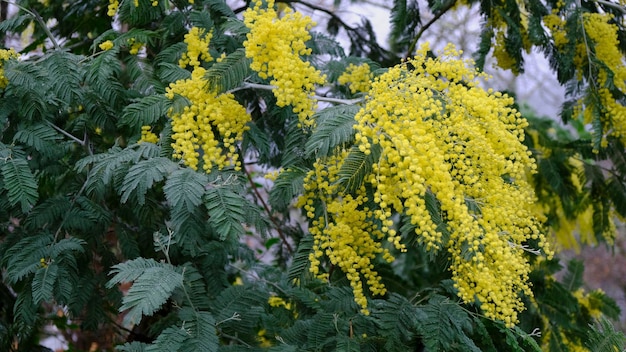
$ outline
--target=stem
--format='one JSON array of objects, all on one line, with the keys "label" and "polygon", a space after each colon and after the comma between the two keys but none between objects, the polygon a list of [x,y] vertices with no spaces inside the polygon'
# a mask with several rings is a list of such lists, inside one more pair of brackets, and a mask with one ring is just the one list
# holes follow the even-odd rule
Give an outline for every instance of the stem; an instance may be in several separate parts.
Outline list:
[{"label": "stem", "polygon": [[289,254],[293,254],[293,249],[289,243],[286,237],[282,231],[277,221],[274,217],[269,207],[263,198],[260,194],[247,168],[243,167],[243,169],[246,175],[257,198],[261,204],[275,228],[277,232],[279,237],[284,244]]},{"label": "stem", "polygon": [[223,337],[240,343],[248,348],[249,348],[253,347],[247,343],[239,338],[235,336],[230,335],[225,333],[220,329],[218,329],[218,334]]},{"label": "stem", "polygon": [[452,0],[447,4],[431,19],[425,24],[422,26],[411,43],[408,49],[406,54],[405,59],[409,58],[415,50],[417,43],[425,31],[430,27],[455,5],[456,0]]},{"label": "stem", "polygon": [[56,51],[61,49],[58,43],[43,20],[43,18],[38,14],[36,10],[33,9],[31,13],[35,18],[37,21],[41,26],[46,33],[46,34],[51,41]]},{"label": "stem", "polygon": [[356,28],[352,27],[346,23],[338,16],[332,11],[320,6],[305,1],[299,0],[278,0],[275,2],[279,2],[289,4],[295,3],[300,4],[314,10],[322,12],[329,16],[343,27],[346,31],[351,33],[357,37],[362,42],[370,44],[370,48],[374,49],[378,52],[384,55],[386,59],[392,58],[393,56],[390,52],[381,47],[376,41],[364,36],[361,31]]},{"label": "stem", "polygon": [[43,18],[38,14],[36,10],[30,10],[14,2],[13,2],[6,0],[0,0],[1,1],[13,5],[17,7],[21,10],[27,13],[35,18],[35,19],[41,26],[46,33],[46,34],[51,41],[53,45],[56,50],[60,50],[60,47],[58,43],[43,20]]},{"label": "stem", "polygon": [[247,275],[255,275],[255,278],[260,281],[271,286],[272,286],[283,294],[287,296],[287,292],[275,282],[269,281],[265,279],[258,276],[258,273],[253,273],[242,268],[236,266],[232,264],[228,264],[228,265],[236,270],[241,272]]},{"label": "stem", "polygon": [[85,147],[85,143],[84,141],[79,139],[73,135],[66,131],[55,125],[49,121],[46,120],[45,122],[51,127],[60,133],[67,137],[71,139],[82,146]]},{"label": "stem", "polygon": [[593,0],[594,2],[610,7],[620,11],[623,13],[626,13],[626,7],[623,6],[619,4],[613,3],[609,1],[603,0]]},{"label": "stem", "polygon": [[[189,293],[188,293],[184,284],[184,282],[183,281],[182,289],[186,298],[190,305],[196,316],[197,318],[198,316],[198,312],[190,297]],[[183,267],[182,275],[184,281],[184,276],[186,267]]]},{"label": "stem", "polygon": [[[334,98],[321,96],[317,95],[314,95],[311,97],[319,101],[334,103],[338,104],[353,105],[363,102],[364,100],[363,98],[347,99]],[[278,88],[278,86],[253,83],[244,82],[242,86],[227,91],[227,93],[232,93],[240,90],[247,89],[273,90]]]}]

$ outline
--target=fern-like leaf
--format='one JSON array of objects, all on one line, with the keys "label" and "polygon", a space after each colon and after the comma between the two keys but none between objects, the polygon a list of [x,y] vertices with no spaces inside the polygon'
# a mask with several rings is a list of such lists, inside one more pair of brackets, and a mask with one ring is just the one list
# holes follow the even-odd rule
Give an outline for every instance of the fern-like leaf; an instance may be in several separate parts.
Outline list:
[{"label": "fern-like leaf", "polygon": [[56,50],[46,55],[40,63],[46,70],[49,76],[55,78],[50,80],[51,92],[64,104],[68,106],[73,106],[81,101],[84,91],[81,86],[83,73],[82,66],[78,63],[86,58],[72,54],[67,51]]},{"label": "fern-like leaf", "polygon": [[[266,306],[268,297],[267,293],[249,287],[239,286],[230,286],[221,292],[211,303],[212,307],[211,311],[215,312],[215,318],[221,328],[243,333],[248,332],[258,324],[264,306]],[[239,319],[232,319],[236,317]]]},{"label": "fern-like leaf", "polygon": [[291,265],[288,271],[288,280],[291,282],[296,279],[301,278],[306,271],[310,264],[309,259],[309,255],[313,247],[313,236],[306,236],[301,239]]},{"label": "fern-like leaf", "polygon": [[119,190],[121,197],[120,201],[125,204],[131,195],[135,195],[139,205],[145,205],[145,193],[157,182],[161,181],[172,172],[177,169],[177,164],[167,158],[161,157],[157,157],[142,161],[130,168],[124,179],[122,186]]},{"label": "fern-like leaf", "polygon": [[341,167],[338,173],[338,179],[337,183],[349,193],[355,192],[363,183],[366,177],[372,170],[373,164],[377,162],[381,153],[381,147],[374,144],[371,147],[370,154],[368,155],[361,151],[357,146],[353,146]]},{"label": "fern-like leaf", "polygon": [[116,350],[122,352],[145,352],[148,345],[144,343],[143,343],[135,341],[131,342],[128,342],[123,345],[119,346],[116,346]]},{"label": "fern-like leaf", "polygon": [[202,198],[208,183],[208,179],[206,175],[187,168],[182,168],[172,172],[165,183],[164,190],[166,198],[173,209],[181,209],[188,212],[191,212],[202,203]]},{"label": "fern-like leaf", "polygon": [[621,216],[626,218],[626,188],[625,184],[620,181],[617,177],[613,177],[608,180],[607,187],[608,193],[614,205],[614,208]]},{"label": "fern-like leaf", "polygon": [[346,55],[343,48],[340,43],[333,38],[329,36],[319,32],[310,32],[311,39],[306,43],[307,47],[311,49],[311,55],[330,55],[331,57],[344,58]]},{"label": "fern-like leaf", "polygon": [[157,157],[160,151],[158,146],[151,143],[143,143],[136,147],[130,147],[123,149],[116,146],[111,148],[105,153],[88,156],[78,161],[75,167],[76,171],[81,172],[92,166],[87,179],[85,187],[87,194],[100,193],[104,192],[104,187],[111,184],[116,177],[122,180],[125,175],[121,173],[124,166],[130,163],[136,163],[143,159],[148,159]]},{"label": "fern-like leaf", "polygon": [[568,262],[567,271],[563,278],[563,284],[568,291],[573,292],[580,288],[583,284],[583,279],[584,265],[582,261],[573,259]]},{"label": "fern-like leaf", "polygon": [[107,283],[107,287],[111,288],[115,285],[124,282],[133,282],[133,284],[122,301],[122,305],[119,311],[129,310],[125,318],[126,323],[138,324],[141,320],[143,316],[149,316],[156,312],[171,296],[173,292],[183,284],[183,275],[176,270],[176,268],[169,264],[156,262],[152,259],[137,258],[133,260],[113,266],[110,274],[114,274],[113,278]]},{"label": "fern-like leaf", "polygon": [[145,348],[145,352],[156,352],[175,351],[179,351],[188,337],[188,333],[185,329],[177,327],[169,327],[161,332],[161,333],[156,339],[153,344],[150,345]]},{"label": "fern-like leaf", "polygon": [[188,338],[184,342],[179,351],[180,352],[213,351],[217,350],[219,341],[216,331],[214,318],[210,313],[202,311],[196,311],[190,308],[183,308],[179,313],[179,318],[184,321],[184,327],[187,332]]},{"label": "fern-like leaf", "polygon": [[313,347],[320,348],[326,344],[329,336],[333,331],[333,322],[336,316],[332,313],[321,313],[314,316],[311,327],[310,327],[307,340],[307,344]]},{"label": "fern-like leaf", "polygon": [[404,345],[408,350],[407,342],[412,340],[417,330],[418,322],[426,319],[424,312],[420,311],[405,298],[397,294],[391,294],[389,299],[377,301],[373,312],[373,316],[376,320],[378,326],[384,333],[387,338],[385,348],[389,350],[397,349]]},{"label": "fern-like leaf", "polygon": [[59,271],[59,267],[54,263],[50,264],[40,268],[36,271],[32,283],[32,295],[34,304],[38,304],[42,302],[48,302],[52,301],[53,295],[53,287],[55,283]]},{"label": "fern-like leaf", "polygon": [[307,156],[311,156],[324,157],[329,155],[337,146],[345,144],[352,140],[355,132],[354,127],[355,123],[354,116],[360,109],[358,106],[350,105],[344,105],[342,106],[337,106],[325,109],[314,116],[317,121],[317,126],[310,139],[306,142],[305,152]]},{"label": "fern-like leaf", "polygon": [[48,149],[50,149],[53,144],[59,142],[62,138],[53,128],[46,124],[36,124],[31,126],[21,128],[14,134],[14,140],[25,144],[33,148],[39,152],[44,152]]},{"label": "fern-like leaf", "polygon": [[107,282],[106,287],[111,288],[117,284],[132,282],[139,278],[146,270],[151,268],[160,267],[161,264],[153,259],[137,258],[137,259],[118,264],[114,266],[110,273],[115,275]]},{"label": "fern-like leaf", "polygon": [[297,167],[291,167],[279,174],[270,192],[269,201],[271,206],[275,209],[282,212],[286,210],[296,196],[301,195],[304,191],[304,178],[309,170]]},{"label": "fern-like leaf", "polygon": [[238,49],[224,58],[221,62],[216,63],[206,72],[205,77],[209,83],[209,86],[213,89],[221,92],[229,90],[239,86],[251,73],[250,66],[251,60],[245,56],[245,49]]},{"label": "fern-like leaf", "polygon": [[480,350],[466,334],[472,332],[472,326],[470,318],[467,313],[459,304],[451,301],[445,297],[439,295],[435,295],[429,300],[428,304],[423,307],[417,308],[424,314],[426,318],[420,322],[419,330],[423,338],[423,342],[428,350],[439,351],[448,351],[455,342],[464,346],[464,351],[469,351],[480,352]]},{"label": "fern-like leaf", "polygon": [[16,157],[4,161],[0,169],[3,178],[4,188],[6,189],[9,202],[12,207],[19,204],[22,212],[27,213],[35,204],[39,198],[38,189],[38,184],[37,180],[31,171],[26,159]]},{"label": "fern-like leaf", "polygon": [[213,28],[214,24],[208,12],[204,11],[191,11],[189,14],[189,19],[191,23],[194,27],[198,27],[204,29],[207,34],[212,28]]},{"label": "fern-like leaf", "polygon": [[588,337],[584,342],[585,347],[589,348],[590,351],[595,352],[604,352],[623,351],[626,347],[626,336],[621,331],[616,331],[612,323],[605,318],[603,318],[592,326],[590,328],[587,332]]},{"label": "fern-like leaf", "polygon": [[336,347],[335,351],[350,352],[359,352],[361,351],[360,346],[356,339],[353,338],[348,336],[343,335],[339,335],[336,339]]},{"label": "fern-like leaf", "polygon": [[47,249],[53,240],[53,236],[46,234],[23,237],[22,239],[6,251],[0,262],[6,267],[6,275],[7,281],[11,284],[15,284],[27,276],[37,271],[41,266],[41,258],[47,259]]},{"label": "fern-like leaf", "polygon": [[238,194],[225,187],[210,188],[205,194],[204,202],[209,214],[209,222],[216,232],[218,233],[221,240],[228,238],[239,238],[245,231],[242,225],[246,219],[245,200]]},{"label": "fern-like leaf", "polygon": [[621,310],[618,304],[610,297],[600,290],[596,290],[588,293],[588,298],[590,307],[600,311],[610,319],[618,320],[620,315]]},{"label": "fern-like leaf", "polygon": [[170,100],[164,95],[158,94],[156,95],[150,95],[143,98],[126,106],[124,109],[119,123],[123,126],[125,125],[137,129],[144,125],[151,125],[157,122],[159,118],[165,115],[170,105]]}]

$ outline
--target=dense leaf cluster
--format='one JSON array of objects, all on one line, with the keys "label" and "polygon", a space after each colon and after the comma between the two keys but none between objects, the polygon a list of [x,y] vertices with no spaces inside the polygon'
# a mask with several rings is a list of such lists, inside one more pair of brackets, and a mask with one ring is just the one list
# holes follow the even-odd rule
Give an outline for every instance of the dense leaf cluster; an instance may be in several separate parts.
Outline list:
[{"label": "dense leaf cluster", "polygon": [[[558,259],[531,258],[534,269],[530,277],[534,298],[522,297],[527,307],[515,329],[482,317],[479,304],[461,304],[451,278],[448,253],[430,254],[408,235],[415,229],[405,214],[395,214],[409,249],[392,263],[375,263],[388,291],[384,297],[368,297],[371,315],[361,315],[345,275],[328,264],[328,280],[315,279],[308,270],[313,241],[293,200],[303,193],[303,181],[317,158],[332,155],[342,148],[352,150],[339,174],[338,183],[349,192],[356,191],[372,169],[380,151],[366,155],[354,146],[354,118],[361,95],[336,82],[349,64],[369,63],[375,75],[413,53],[417,42],[431,22],[422,23],[418,1],[393,1],[391,50],[381,48],[368,21],[352,27],[330,11],[326,33],[313,33],[307,45],[313,51],[308,60],[325,74],[329,83],[322,91],[314,129],[304,130],[290,107],[278,107],[266,81],[253,71],[242,47],[248,31],[238,15],[246,8],[230,8],[225,1],[215,0],[138,1],[121,0],[114,22],[107,14],[108,0],[78,0],[68,4],[52,1],[20,0],[18,14],[0,23],[0,40],[24,32],[33,23],[32,41],[21,52],[31,56],[2,63],[8,85],[0,94],[0,351],[37,351],[44,324],[54,324],[69,337],[98,331],[99,339],[71,341],[73,350],[89,350],[91,342],[102,350],[139,351],[445,351],[567,351],[582,346],[595,351],[624,350],[626,339],[606,318],[618,319],[620,312],[614,301],[599,291],[584,293],[581,262],[571,261],[562,282],[553,278],[563,268]],[[563,108],[563,120],[577,126],[576,133],[557,127],[554,122],[528,114],[527,143],[537,160],[538,173],[531,176],[540,205],[544,206],[546,232],[580,220],[590,206],[593,241],[611,243],[614,216],[626,217],[626,165],[623,142],[609,135],[605,146],[601,146],[605,126],[597,115],[589,134],[569,103]],[[165,98],[167,85],[190,76],[190,71],[177,65],[186,49],[182,39],[192,25],[212,33],[210,56],[223,59],[205,64],[207,82],[221,92],[231,92],[253,117],[237,150],[247,165],[239,171],[227,168],[206,173],[194,171],[172,158],[170,111],[183,111],[189,104],[184,97]],[[494,20],[505,21],[504,51],[515,60],[513,69],[523,71],[522,52],[527,44],[541,48],[549,57],[561,83],[569,85],[571,98],[596,94],[586,84],[605,67],[594,61],[581,79],[574,74],[575,49],[555,47],[541,21],[557,3],[531,0],[522,9],[516,1],[476,1],[486,21],[477,55],[479,67],[493,46]],[[577,37],[576,14],[583,11],[614,13],[622,52],[626,47],[622,13],[607,1],[585,2],[569,13],[567,36]],[[430,1],[427,8],[437,18],[454,7],[455,1]],[[431,217],[445,229],[437,199],[425,197]],[[158,144],[141,142],[142,126],[148,126],[161,137]],[[283,170],[268,191],[265,187],[264,170]],[[346,32],[350,41],[349,57],[333,36]],[[305,1],[285,1],[298,9],[318,9]],[[133,43],[144,44],[139,56],[129,53]],[[115,45],[110,50],[100,50],[99,45],[109,40]],[[625,101],[619,90],[611,89],[620,103]]]}]

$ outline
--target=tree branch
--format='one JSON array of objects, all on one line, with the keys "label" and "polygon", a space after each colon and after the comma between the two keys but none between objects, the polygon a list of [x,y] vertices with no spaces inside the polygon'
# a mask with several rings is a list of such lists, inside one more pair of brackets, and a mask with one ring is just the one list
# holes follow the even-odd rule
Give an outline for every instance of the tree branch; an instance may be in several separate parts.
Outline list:
[{"label": "tree branch", "polygon": [[[360,103],[364,101],[364,98],[346,99],[334,98],[321,96],[317,95],[314,95],[311,97],[319,101],[334,103],[339,104],[352,105]],[[240,90],[247,89],[274,90],[278,87],[271,85],[267,85],[254,83],[250,83],[244,82],[243,86],[237,87],[227,91],[227,93],[232,93]]]},{"label": "tree branch", "polygon": [[247,168],[243,167],[243,169],[246,175],[257,198],[261,204],[275,228],[277,232],[279,237],[284,244],[286,248],[290,255],[293,254],[293,249],[287,239],[285,235],[282,231],[277,221],[272,214],[271,210],[259,192]]},{"label": "tree branch", "polygon": [[32,16],[40,25],[54,46],[55,50],[60,50],[60,47],[58,43],[42,18],[34,9],[30,10],[20,5],[15,2],[13,2],[6,0],[0,0],[2,2],[15,6]]},{"label": "tree branch", "polygon": [[394,56],[391,53],[378,45],[379,44],[370,38],[364,36],[358,29],[353,27],[349,25],[345,22],[338,16],[332,11],[318,5],[310,3],[306,1],[298,0],[279,0],[275,2],[290,4],[295,3],[300,4],[309,8],[313,10],[322,12],[329,16],[343,27],[347,32],[352,33],[361,41],[370,44],[371,48],[375,46],[376,51],[383,53],[387,56],[387,60],[388,59]]},{"label": "tree branch", "polygon": [[618,10],[623,13],[626,13],[626,7],[622,5],[614,3],[609,1],[603,0],[592,0],[595,2],[612,8]]},{"label": "tree branch", "polygon": [[86,145],[85,141],[79,139],[73,135],[64,130],[50,122],[46,120],[45,122],[51,127],[60,133],[67,137],[71,139],[82,146],[85,147]]},{"label": "tree branch", "polygon": [[410,58],[415,50],[417,43],[425,31],[427,30],[437,21],[448,11],[456,4],[456,0],[451,0],[436,14],[427,23],[422,26],[411,43],[406,53],[405,60]]}]

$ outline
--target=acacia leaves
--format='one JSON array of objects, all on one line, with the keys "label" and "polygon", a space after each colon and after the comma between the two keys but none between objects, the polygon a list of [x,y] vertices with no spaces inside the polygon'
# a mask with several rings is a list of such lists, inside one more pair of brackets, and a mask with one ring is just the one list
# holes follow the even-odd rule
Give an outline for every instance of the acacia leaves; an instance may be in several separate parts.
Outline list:
[{"label": "acacia leaves", "polygon": [[1,162],[0,171],[2,178],[3,187],[7,192],[8,201],[11,206],[19,205],[22,212],[26,213],[34,206],[38,199],[38,187],[37,180],[31,171],[27,161],[23,158],[11,158]]},{"label": "acacia leaves", "polygon": [[108,287],[122,283],[134,282],[126,295],[123,299],[120,311],[129,310],[125,318],[126,322],[132,324],[138,324],[141,320],[143,316],[149,316],[153,314],[166,303],[171,296],[174,290],[182,286],[183,282],[183,277],[182,273],[177,272],[176,268],[169,264],[157,262],[151,259],[138,258],[134,260],[125,262],[114,266],[111,272],[114,275],[107,284]]},{"label": "acacia leaves", "polygon": [[[477,302],[462,303],[451,281],[450,252],[427,253],[409,216],[391,203],[383,221],[368,176],[384,162],[376,135],[366,137],[374,145],[367,153],[355,147],[355,118],[365,100],[338,81],[350,63],[365,63],[382,71],[412,52],[415,41],[428,26],[418,15],[425,13],[414,0],[392,1],[390,51],[379,48],[370,22],[348,28],[336,14],[327,13],[330,32],[344,28],[352,47],[348,57],[332,33],[312,33],[296,56],[325,75],[323,84],[306,86],[307,99],[316,100],[315,123],[303,129],[292,106],[280,106],[272,91],[275,82],[254,72],[243,44],[250,30],[240,18],[245,7],[232,9],[222,0],[186,1],[120,1],[115,19],[104,16],[111,1],[77,0],[67,9],[61,2],[15,1],[30,10],[0,23],[0,32],[22,32],[38,13],[62,48],[46,47],[45,32],[38,22],[23,59],[2,61],[0,73],[9,81],[0,93],[0,351],[36,350],[42,323],[57,323],[63,332],[79,337],[87,328],[117,339],[117,350],[139,352],[270,351],[537,351],[546,347],[564,350],[568,341],[607,352],[624,346],[624,336],[603,320],[593,321],[600,314],[617,319],[620,307],[601,291],[583,292],[583,263],[571,261],[561,283],[553,279],[558,261],[540,261],[530,274],[534,298],[515,328],[484,318]],[[541,119],[531,120],[528,131],[537,130],[537,136],[525,139],[539,166],[533,177],[536,193],[551,209],[548,226],[562,208],[566,220],[588,214],[593,233],[599,237],[610,228],[613,212],[626,216],[624,145],[609,135],[606,148],[601,145],[606,132],[601,116],[603,100],[571,82],[563,120],[576,121],[578,93],[596,108],[590,132],[567,136]],[[360,225],[339,228],[332,242],[361,242],[385,226],[398,233],[407,253],[389,248],[393,263],[378,253],[362,263],[380,276],[387,290],[379,295],[364,290],[363,298],[371,309],[369,316],[361,313],[348,282],[358,269],[342,271],[330,258],[340,252],[312,235],[314,225],[328,225],[357,194],[371,199],[358,204],[369,226],[353,239],[346,235]],[[501,15],[509,28],[504,37],[505,53],[519,61],[512,67],[522,69],[519,54],[527,41],[546,50],[562,83],[574,79],[574,44],[560,54],[542,21],[550,12],[549,5],[533,0],[521,12],[515,2],[481,2],[480,12],[489,19]],[[218,95],[226,93],[246,110],[229,116],[230,104],[214,111],[225,120],[213,125],[191,113],[188,120],[199,123],[221,149],[213,154],[191,138],[188,152],[209,160],[224,158],[223,149],[237,156],[241,166],[197,171],[184,166],[185,154],[173,157],[172,136],[192,133],[188,125],[173,126],[171,116],[217,106],[204,100],[190,105],[191,97],[209,89]],[[335,160],[336,174],[328,184],[338,189],[338,198],[301,200],[314,170],[322,180],[330,168],[316,168],[316,160]],[[171,83],[192,78],[192,69],[178,66],[181,54],[208,49],[212,59],[202,60],[203,75],[197,87],[166,96]],[[429,188],[422,197],[433,228],[443,234],[443,244],[450,241],[449,211]],[[499,28],[485,28],[478,58],[491,53]],[[467,197],[457,205],[470,209],[470,216],[486,219],[479,196]],[[199,48],[187,34],[190,26],[201,28],[212,37]],[[454,5],[451,1],[431,1],[426,5],[437,18]],[[241,139],[228,130],[244,116],[249,119]],[[279,55],[265,63],[284,72],[298,69],[280,65]],[[294,203],[314,207],[310,223]],[[73,324],[51,313],[50,309],[62,306]],[[320,278],[311,272],[312,256],[318,256]],[[597,61],[584,76],[606,71]],[[565,35],[571,42],[582,33],[580,28]],[[610,78],[606,85],[614,94],[618,79]],[[301,82],[289,82],[288,92],[302,88]],[[458,140],[461,151],[476,137]],[[298,15],[281,7],[282,19]],[[364,289],[373,286],[371,278],[362,277]],[[419,110],[427,106],[413,103],[407,111]],[[290,38],[291,25],[277,39]],[[521,30],[521,19],[528,14],[528,26]],[[462,170],[461,157],[451,168]],[[310,6],[302,1],[294,10]],[[531,333],[539,327],[544,337]],[[407,66],[406,74],[420,69]],[[566,26],[580,27],[571,19]],[[123,30],[111,28],[117,21]]]}]

